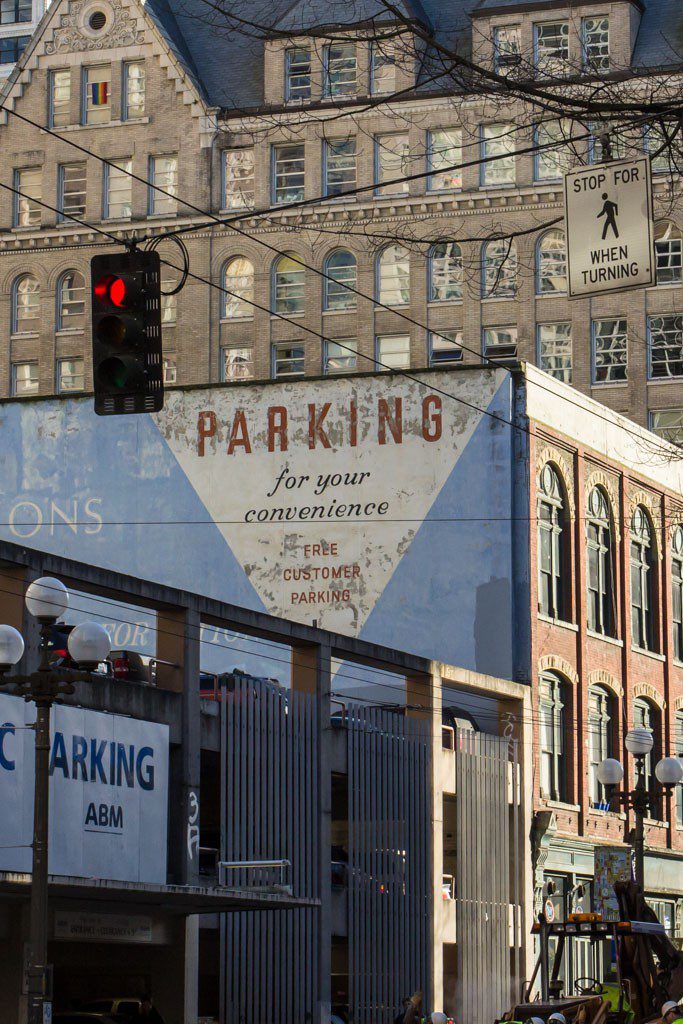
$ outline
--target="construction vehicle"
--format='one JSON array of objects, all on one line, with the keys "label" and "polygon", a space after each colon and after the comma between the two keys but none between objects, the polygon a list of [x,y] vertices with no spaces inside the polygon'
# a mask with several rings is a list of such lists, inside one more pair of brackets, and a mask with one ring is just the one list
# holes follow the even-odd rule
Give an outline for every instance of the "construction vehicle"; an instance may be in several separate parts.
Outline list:
[{"label": "construction vehicle", "polygon": [[[522,1001],[503,1016],[502,1021],[527,1022],[532,1016],[547,1020],[552,1012],[562,1012],[569,1024],[646,1024],[660,1019],[662,1005],[669,1000],[683,1001],[683,954],[676,949],[652,910],[647,904],[638,885],[630,881],[620,881],[614,886],[619,908],[619,921],[605,921],[599,913],[570,914],[565,922],[550,921],[542,912],[532,930],[539,938],[539,954],[531,980],[525,984]],[[574,993],[566,993],[561,975],[563,960],[568,942],[587,938],[594,942],[610,941],[616,974],[613,980],[602,980],[587,977],[576,979]],[[541,994],[532,1000],[532,991]]]}]

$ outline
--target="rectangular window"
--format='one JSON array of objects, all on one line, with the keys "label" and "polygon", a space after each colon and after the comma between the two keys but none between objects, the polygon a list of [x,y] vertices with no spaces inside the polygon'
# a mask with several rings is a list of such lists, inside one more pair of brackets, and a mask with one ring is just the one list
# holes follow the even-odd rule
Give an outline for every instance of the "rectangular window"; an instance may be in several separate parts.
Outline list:
[{"label": "rectangular window", "polygon": [[538,364],[541,369],[557,379],[569,384],[572,382],[572,348],[571,323],[538,324]]},{"label": "rectangular window", "polygon": [[649,429],[663,439],[674,444],[683,445],[683,408],[661,410],[652,410],[649,414]]},{"label": "rectangular window", "polygon": [[398,180],[409,173],[409,141],[407,132],[387,135],[375,136],[375,195],[381,195],[404,194],[408,192],[408,182]]},{"label": "rectangular window", "polygon": [[462,331],[445,331],[441,332],[431,332],[429,338],[429,366],[448,365],[461,362],[463,358],[462,342],[463,338]]},{"label": "rectangular window", "polygon": [[58,205],[60,209],[60,220],[65,220],[71,217],[81,218],[85,217],[86,201],[86,162],[60,165],[58,178],[59,184],[59,190]]},{"label": "rectangular window", "polygon": [[177,384],[177,357],[174,355],[166,355],[163,359],[163,381],[164,385],[169,386]]},{"label": "rectangular window", "polygon": [[355,95],[357,88],[357,70],[356,49],[355,42],[331,44],[325,48],[325,94],[329,96],[342,96]]},{"label": "rectangular window", "polygon": [[672,162],[672,148],[677,148],[672,140],[676,138],[678,128],[672,123],[655,123],[646,127],[644,134],[644,144],[646,152],[651,155],[651,169],[653,173],[670,173],[675,169],[675,160]]},{"label": "rectangular window", "polygon": [[371,43],[371,95],[384,95],[393,93],[396,89],[396,66],[395,49],[393,43],[389,41],[379,43]]},{"label": "rectangular window", "polygon": [[160,308],[162,327],[166,327],[175,326],[177,319],[177,302],[178,294],[170,294],[179,282],[172,268],[161,266],[161,285]]},{"label": "rectangular window", "polygon": [[65,393],[80,392],[85,389],[85,375],[84,362],[83,358],[69,358],[57,360],[57,390],[60,394]]},{"label": "rectangular window", "polygon": [[535,145],[539,148],[534,155],[534,176],[536,181],[558,181],[570,169],[572,158],[571,146],[568,142],[571,138],[571,123],[562,121],[538,125],[535,130]]},{"label": "rectangular window", "polygon": [[32,22],[32,0],[0,0],[0,25]]},{"label": "rectangular window", "polygon": [[49,121],[51,127],[61,127],[71,124],[70,104],[71,100],[71,70],[60,70],[50,73],[50,114]]},{"label": "rectangular window", "polygon": [[132,168],[132,159],[124,158],[105,165],[104,172],[105,193],[104,214],[105,219],[123,219],[132,217],[132,179],[130,175]]},{"label": "rectangular window", "polygon": [[37,394],[39,389],[38,367],[37,363],[27,362],[20,362],[12,364],[12,396],[24,396]]},{"label": "rectangular window", "polygon": [[303,343],[280,343],[273,346],[273,360],[272,375],[276,378],[285,378],[304,375],[305,369],[305,349]]},{"label": "rectangular window", "polygon": [[610,64],[609,53],[609,16],[582,18],[582,27],[583,60],[585,71],[604,72],[609,71]]},{"label": "rectangular window", "polygon": [[621,382],[627,381],[628,346],[626,318],[612,318],[593,321],[592,328],[593,350],[593,384]]},{"label": "rectangular window", "polygon": [[518,327],[499,327],[497,328],[486,328],[483,332],[483,356],[502,362],[515,362],[517,358]]},{"label": "rectangular window", "polygon": [[309,48],[293,48],[286,51],[285,62],[285,97],[287,101],[306,100],[311,98],[311,52]]},{"label": "rectangular window", "polygon": [[84,93],[82,105],[83,123],[91,125],[105,123],[110,120],[111,82],[111,69],[109,64],[95,67],[85,68],[83,74],[83,81]]},{"label": "rectangular window", "polygon": [[143,117],[145,113],[145,94],[146,74],[144,62],[126,62],[124,66],[123,85],[124,89],[123,120],[130,120]]},{"label": "rectangular window", "polygon": [[177,156],[172,156],[150,157],[149,172],[151,185],[165,191],[161,192],[150,186],[149,193],[149,214],[174,214],[177,210],[177,201],[175,197],[177,193]]},{"label": "rectangular window", "polygon": [[252,347],[242,347],[230,348],[224,347],[222,351],[222,381],[227,382],[232,382],[254,378],[254,351]]},{"label": "rectangular window", "polygon": [[254,149],[236,149],[234,150],[225,150],[223,154],[223,176],[224,188],[223,209],[240,209],[254,207]]},{"label": "rectangular window", "polygon": [[29,34],[24,36],[13,36],[0,38],[0,65],[8,64],[17,62],[31,39]]},{"label": "rectangular window", "polygon": [[324,344],[324,374],[330,374],[346,373],[355,371],[357,367],[357,341],[353,339],[340,339],[339,343],[328,339]]},{"label": "rectangular window", "polygon": [[649,379],[670,379],[683,377],[683,315],[678,314],[652,316],[648,318],[649,368]]},{"label": "rectangular window", "polygon": [[428,189],[432,191],[451,190],[462,188],[462,172],[459,166],[462,162],[462,132],[458,129],[443,129],[434,131],[428,132],[428,168],[430,173],[428,181]]},{"label": "rectangular window", "polygon": [[383,371],[393,369],[406,369],[410,367],[410,335],[385,335],[376,337],[376,358],[382,365],[376,366],[376,370]]},{"label": "rectangular window", "polygon": [[553,77],[566,74],[568,69],[569,49],[569,22],[554,22],[534,25],[535,61],[536,70],[541,74]]},{"label": "rectangular window", "polygon": [[655,231],[656,281],[658,286],[677,284],[683,282],[683,237],[678,229],[670,222],[664,222],[657,225]]},{"label": "rectangular window", "polygon": [[510,69],[518,66],[522,63],[521,52],[521,27],[517,24],[507,26],[495,26],[493,31],[494,65],[496,73],[503,75],[509,73]]},{"label": "rectangular window", "polygon": [[273,199],[275,203],[282,204],[303,200],[305,196],[305,149],[304,144],[277,146],[273,148]]},{"label": "rectangular window", "polygon": [[325,175],[325,194],[329,196],[336,196],[356,187],[356,138],[342,140],[330,140],[325,143],[324,159]]},{"label": "rectangular window", "polygon": [[20,227],[33,227],[41,225],[42,209],[40,202],[42,198],[42,168],[28,168],[15,170],[14,177],[14,187],[21,195],[14,195],[14,225]]},{"label": "rectangular window", "polygon": [[514,126],[510,124],[496,124],[481,126],[481,159],[480,180],[482,185],[488,187],[504,186],[515,183]]}]

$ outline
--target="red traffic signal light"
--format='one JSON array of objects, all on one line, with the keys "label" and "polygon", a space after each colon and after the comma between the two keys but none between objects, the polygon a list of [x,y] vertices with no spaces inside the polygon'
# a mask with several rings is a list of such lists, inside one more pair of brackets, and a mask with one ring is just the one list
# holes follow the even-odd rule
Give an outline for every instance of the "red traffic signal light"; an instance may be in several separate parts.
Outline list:
[{"label": "red traffic signal light", "polygon": [[119,309],[129,309],[140,297],[140,281],[133,275],[117,275],[109,274],[94,282],[93,289],[95,295],[101,303],[109,303]]}]

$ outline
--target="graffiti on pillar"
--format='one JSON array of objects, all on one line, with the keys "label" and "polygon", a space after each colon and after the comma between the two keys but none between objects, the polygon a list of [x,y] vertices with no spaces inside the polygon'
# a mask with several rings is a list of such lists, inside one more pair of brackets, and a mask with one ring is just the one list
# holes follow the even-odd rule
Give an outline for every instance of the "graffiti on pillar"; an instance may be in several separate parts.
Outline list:
[{"label": "graffiti on pillar", "polygon": [[199,802],[197,794],[192,790],[189,795],[189,811],[187,829],[187,848],[189,860],[193,860],[195,855],[199,853],[199,826],[198,822],[199,816]]}]

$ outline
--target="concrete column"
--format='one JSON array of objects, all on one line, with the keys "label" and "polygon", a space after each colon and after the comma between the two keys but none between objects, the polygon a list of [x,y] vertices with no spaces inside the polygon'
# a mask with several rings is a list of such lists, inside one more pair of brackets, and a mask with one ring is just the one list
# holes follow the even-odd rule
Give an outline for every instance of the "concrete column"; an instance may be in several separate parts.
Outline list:
[{"label": "concrete column", "polygon": [[184,1024],[196,1024],[198,1017],[198,985],[199,963],[199,915],[191,915],[185,921],[185,966],[184,989]]}]

